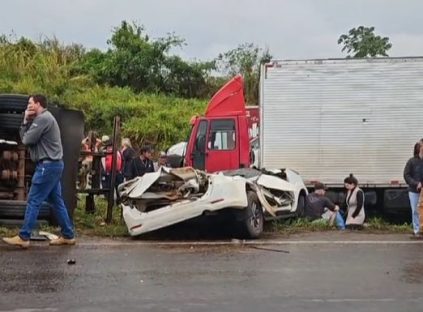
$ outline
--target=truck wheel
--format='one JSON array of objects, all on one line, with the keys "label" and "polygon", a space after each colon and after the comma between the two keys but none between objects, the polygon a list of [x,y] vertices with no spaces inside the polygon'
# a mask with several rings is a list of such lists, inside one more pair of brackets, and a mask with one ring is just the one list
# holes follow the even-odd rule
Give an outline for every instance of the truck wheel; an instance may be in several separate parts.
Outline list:
[{"label": "truck wheel", "polygon": [[[18,201],[20,202],[8,201],[0,201],[0,218],[4,218],[8,219],[12,218],[17,219],[23,219],[25,215],[26,207],[26,202]],[[44,220],[50,219],[50,207],[47,203],[43,203],[41,207],[39,212],[38,219],[46,219]]]},{"label": "truck wheel", "polygon": [[14,111],[19,112],[24,112],[27,107],[28,101],[28,96],[26,95],[3,94],[2,94],[0,94],[0,110],[6,112]]},{"label": "truck wheel", "polygon": [[300,218],[305,216],[305,196],[301,194],[300,193],[298,200],[298,202],[296,212],[297,217],[301,217]]},{"label": "truck wheel", "polygon": [[21,124],[23,120],[23,115],[19,114],[5,113],[0,113],[0,122],[2,129],[9,130],[15,130],[19,129]]},{"label": "truck wheel", "polygon": [[240,222],[241,230],[240,234],[244,238],[258,238],[263,231],[264,221],[264,217],[263,210],[257,196],[255,192],[251,191],[247,191],[247,197],[248,205],[242,212],[242,218]]}]

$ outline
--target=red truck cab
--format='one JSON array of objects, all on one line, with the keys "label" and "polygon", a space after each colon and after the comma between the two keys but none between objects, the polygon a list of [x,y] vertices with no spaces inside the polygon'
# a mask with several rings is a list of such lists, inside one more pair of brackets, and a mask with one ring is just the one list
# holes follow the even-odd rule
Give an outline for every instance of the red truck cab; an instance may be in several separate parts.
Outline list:
[{"label": "red truck cab", "polygon": [[191,120],[192,126],[192,130],[187,147],[185,157],[185,165],[209,172],[214,172],[224,170],[229,170],[248,167],[252,164],[250,142],[251,131],[249,128],[249,115],[245,105],[243,90],[244,86],[243,80],[241,76],[236,76],[222,87],[212,98],[208,104],[204,117],[196,117]]}]

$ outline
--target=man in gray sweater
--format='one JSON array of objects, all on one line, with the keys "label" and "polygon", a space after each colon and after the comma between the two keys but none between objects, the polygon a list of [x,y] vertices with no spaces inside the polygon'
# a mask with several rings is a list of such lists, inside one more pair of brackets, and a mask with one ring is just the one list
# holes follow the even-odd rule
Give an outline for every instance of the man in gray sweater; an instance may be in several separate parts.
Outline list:
[{"label": "man in gray sweater", "polygon": [[47,99],[41,95],[34,95],[29,97],[29,101],[20,130],[21,141],[29,148],[31,159],[36,163],[36,167],[28,197],[24,223],[18,235],[11,238],[3,238],[3,241],[11,245],[15,245],[25,248],[29,247],[29,243],[31,232],[35,226],[39,211],[43,201],[47,201],[52,205],[61,229],[62,237],[54,240],[50,241],[50,245],[74,245],[75,243],[73,224],[72,224],[62,197],[61,182],[60,182],[64,166],[62,159],[63,153],[59,127],[55,119],[47,109]]}]

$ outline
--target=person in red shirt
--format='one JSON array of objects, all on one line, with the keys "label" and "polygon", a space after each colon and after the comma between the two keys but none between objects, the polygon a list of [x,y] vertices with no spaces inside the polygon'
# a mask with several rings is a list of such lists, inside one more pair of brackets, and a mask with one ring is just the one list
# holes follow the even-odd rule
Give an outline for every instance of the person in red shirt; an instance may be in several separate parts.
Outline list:
[{"label": "person in red shirt", "polygon": [[[111,184],[112,166],[112,161],[113,159],[112,154],[113,146],[112,142],[109,138],[108,140],[102,140],[105,147],[104,150],[107,154],[106,156],[102,158],[102,187],[105,189],[110,188]],[[123,177],[122,173],[123,165],[122,153],[118,149],[116,152],[116,175],[115,186],[117,190],[117,186],[123,182]]]}]

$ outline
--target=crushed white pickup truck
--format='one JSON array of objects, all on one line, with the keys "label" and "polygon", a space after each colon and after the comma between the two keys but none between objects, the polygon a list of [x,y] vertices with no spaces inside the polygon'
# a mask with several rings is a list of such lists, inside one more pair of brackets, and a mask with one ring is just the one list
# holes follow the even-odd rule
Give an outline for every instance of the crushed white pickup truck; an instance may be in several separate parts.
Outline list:
[{"label": "crushed white pickup truck", "polygon": [[307,190],[300,176],[290,169],[269,171],[252,169],[242,169],[211,174],[189,167],[173,169],[162,167],[156,172],[147,174],[124,183],[119,188],[122,204],[123,216],[131,236],[135,236],[162,228],[209,213],[225,210],[229,210],[234,213],[239,227],[241,236],[247,238],[258,238],[262,232],[264,220],[303,214]]}]

